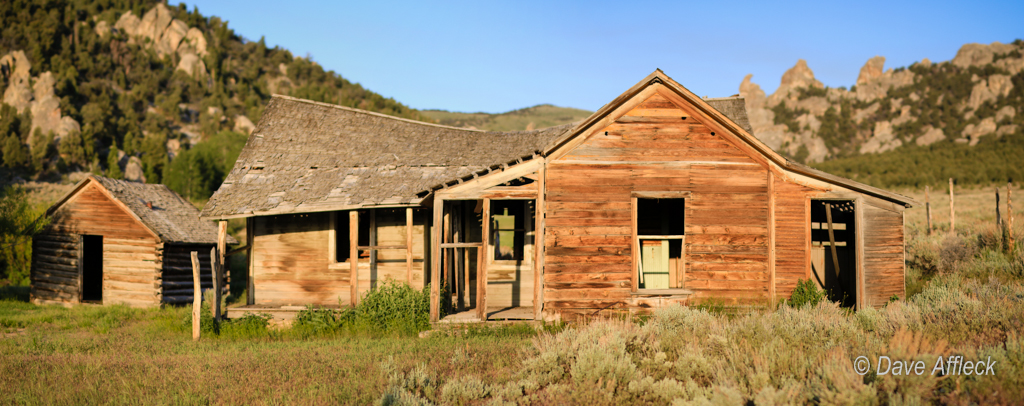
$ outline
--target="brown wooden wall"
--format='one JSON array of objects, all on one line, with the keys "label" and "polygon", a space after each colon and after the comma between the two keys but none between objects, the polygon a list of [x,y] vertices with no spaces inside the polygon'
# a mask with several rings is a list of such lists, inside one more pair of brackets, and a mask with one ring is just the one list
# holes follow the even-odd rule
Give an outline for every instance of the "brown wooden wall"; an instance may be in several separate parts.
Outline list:
[{"label": "brown wooden wall", "polygon": [[[254,222],[253,269],[256,304],[281,305],[295,304],[350,305],[351,273],[349,262],[336,263],[330,258],[331,230],[330,213],[303,214],[257,217]],[[358,262],[358,286],[360,296],[365,295],[373,286],[386,279],[406,281],[407,274],[405,249],[377,250],[377,273],[371,273],[369,257],[361,257]],[[379,215],[377,219],[377,245],[404,246],[406,242],[405,210],[400,208],[398,216]],[[427,244],[425,231],[426,211],[414,215],[413,261],[412,286],[418,289],[424,285],[424,248]],[[337,216],[348,216],[350,212],[338,212]],[[359,221],[369,221],[364,215]],[[335,230],[347,234],[350,230]]]},{"label": "brown wooden wall", "polygon": [[80,299],[79,288],[79,255],[79,240],[77,235],[59,234],[41,234],[33,237],[32,254],[32,261],[30,274],[31,286],[31,296],[34,302],[54,302],[79,303]]},{"label": "brown wooden wall", "polygon": [[[104,193],[96,183],[86,185],[67,201],[51,218],[51,223],[45,231],[46,237],[37,238],[35,243],[40,249],[38,257],[34,252],[33,265],[33,290],[39,292],[39,299],[78,303],[78,265],[77,253],[80,235],[103,235],[103,304],[125,303],[134,306],[152,306],[160,304],[159,289],[159,280],[163,257],[163,244],[128,212]],[[54,277],[65,278],[61,284],[68,287],[73,283],[68,279],[74,266],[74,290],[64,290],[60,296],[45,292],[47,288],[56,289]],[[64,250],[59,256],[51,255],[55,250]]]},{"label": "brown wooden wall", "polygon": [[775,194],[775,246],[776,250],[775,261],[775,287],[777,297],[782,298],[790,297],[799,280],[809,278],[808,266],[810,253],[807,251],[809,242],[809,215],[808,207],[809,197],[822,192],[804,186],[791,183],[775,178],[774,190]]},{"label": "brown wooden wall", "polygon": [[692,193],[686,202],[686,286],[700,299],[712,298],[730,303],[762,301],[768,298],[767,240],[768,171],[720,134],[711,135],[712,131],[664,97],[655,94],[612,124],[596,133],[565,156],[550,162],[547,169],[546,194],[545,308],[565,313],[584,309],[645,307],[644,301],[631,299],[631,191],[688,191]]},{"label": "brown wooden wall", "polygon": [[[213,244],[167,244],[164,250],[164,256],[162,277],[160,283],[163,302],[172,304],[193,303],[194,287],[191,257],[191,252],[196,250],[200,268],[200,289],[211,289],[213,285],[211,274],[212,265],[210,259],[210,254]],[[226,279],[221,282],[221,288],[226,288]]]},{"label": "brown wooden wall", "polygon": [[903,212],[879,207],[870,200],[861,205],[863,212],[863,228],[865,232],[863,237],[864,253],[864,306],[879,307],[885,305],[891,296],[896,295],[901,299],[905,299],[905,268],[904,223]]},{"label": "brown wooden wall", "polygon": [[350,273],[348,269],[328,269],[328,255],[329,213],[304,214],[256,217],[254,223],[253,270],[256,304],[291,304],[300,305],[309,304],[338,305],[339,297],[346,298],[350,291]]}]

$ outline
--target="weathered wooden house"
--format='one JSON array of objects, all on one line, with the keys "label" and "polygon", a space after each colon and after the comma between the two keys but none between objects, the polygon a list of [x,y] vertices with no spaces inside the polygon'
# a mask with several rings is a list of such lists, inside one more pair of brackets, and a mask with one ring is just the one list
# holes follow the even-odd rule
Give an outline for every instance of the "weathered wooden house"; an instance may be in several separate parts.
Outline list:
[{"label": "weathered wooden house", "polygon": [[[192,301],[193,281],[190,251],[198,251],[201,262],[202,288],[212,288],[210,251],[217,244],[218,228],[213,222],[199,220],[199,210],[164,185],[136,183],[97,176],[90,176],[77,184],[74,189],[47,210],[50,223],[42,233],[34,238],[31,272],[31,300],[36,303],[94,303],[111,304],[124,303],[133,306],[155,306],[165,303],[184,303]],[[236,243],[232,237],[226,236],[228,243]]]},{"label": "weathered wooden house", "polygon": [[788,297],[800,279],[812,279],[850,306],[879,306],[904,293],[904,210],[916,202],[909,198],[800,165],[771,150],[751,134],[742,98],[702,99],[657,70],[582,122],[537,131],[487,132],[417,122],[349,108],[280,96],[273,97],[230,174],[202,212],[205,219],[247,218],[251,309],[269,309],[308,304],[353,304],[368,289],[388,278],[420,287],[429,285],[434,299],[433,318],[438,318],[441,291],[451,293],[453,317],[537,319],[631,311],[711,300],[733,304],[765,302]]}]

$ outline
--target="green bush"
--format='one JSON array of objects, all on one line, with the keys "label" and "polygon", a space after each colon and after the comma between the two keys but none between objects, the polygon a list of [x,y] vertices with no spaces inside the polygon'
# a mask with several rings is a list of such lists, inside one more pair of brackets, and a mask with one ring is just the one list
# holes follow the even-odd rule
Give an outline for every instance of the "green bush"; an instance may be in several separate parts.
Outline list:
[{"label": "green bush", "polygon": [[357,323],[379,332],[407,334],[414,334],[430,328],[429,312],[430,308],[430,294],[428,286],[419,291],[404,283],[388,280],[373,289],[362,298],[355,310],[355,318]]},{"label": "green bush", "polygon": [[826,293],[817,287],[814,282],[809,279],[806,280],[800,279],[790,298],[787,302],[791,307],[798,308],[808,306],[812,307],[816,306],[826,298]]}]

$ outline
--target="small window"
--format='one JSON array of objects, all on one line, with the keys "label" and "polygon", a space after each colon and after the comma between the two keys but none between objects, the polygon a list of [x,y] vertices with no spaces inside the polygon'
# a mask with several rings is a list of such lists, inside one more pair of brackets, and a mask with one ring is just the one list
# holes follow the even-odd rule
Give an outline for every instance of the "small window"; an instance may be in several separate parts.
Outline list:
[{"label": "small window", "polygon": [[[350,211],[342,211],[334,213],[334,222],[332,225],[334,228],[334,261],[340,263],[349,261],[351,250],[350,227]],[[368,211],[362,210],[357,212],[359,217],[357,246],[368,246],[370,238],[370,223]],[[369,255],[367,250],[365,253],[361,252],[359,256],[364,257]]]},{"label": "small window", "polygon": [[523,251],[525,236],[525,205],[523,201],[492,201],[492,208],[491,223],[494,252],[494,260],[507,260],[520,261],[524,258]]},{"label": "small window", "polygon": [[639,251],[637,269],[638,289],[672,289],[683,288],[684,275],[683,248],[685,244],[685,199],[658,199],[638,198],[636,203],[637,207],[636,228],[636,246]]}]

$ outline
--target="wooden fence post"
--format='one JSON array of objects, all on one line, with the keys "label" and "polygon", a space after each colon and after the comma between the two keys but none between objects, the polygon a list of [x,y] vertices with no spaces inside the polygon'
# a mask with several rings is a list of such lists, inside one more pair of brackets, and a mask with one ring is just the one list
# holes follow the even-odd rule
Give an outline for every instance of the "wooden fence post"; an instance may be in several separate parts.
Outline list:
[{"label": "wooden fence post", "polygon": [[926,194],[925,198],[926,202],[927,229],[928,235],[931,235],[933,231],[932,222],[932,218],[930,205],[929,192],[930,186],[926,186],[926,191],[925,189]]},{"label": "wooden fence post", "polygon": [[1011,191],[1012,185],[1012,181],[1009,180],[1007,190],[1007,202],[1008,232],[1007,249],[1008,253],[1012,254],[1015,250],[1014,239],[1014,228],[1014,219],[1012,209]]},{"label": "wooden fence post", "polygon": [[199,340],[200,336],[200,321],[201,303],[200,268],[200,264],[198,258],[198,253],[195,251],[191,251],[191,259],[193,274],[193,286],[194,288],[192,316],[192,332],[193,340]]},{"label": "wooden fence post", "polygon": [[954,182],[953,178],[949,178],[949,183],[950,205],[950,233],[955,235],[955,215],[954,192]]},{"label": "wooden fence post", "polygon": [[217,248],[211,248],[210,256],[211,268],[211,274],[213,293],[214,302],[211,307],[211,314],[218,323],[220,320],[220,306],[221,300],[219,274],[219,265],[217,261],[218,254],[217,252]]},{"label": "wooden fence post", "polygon": [[1001,226],[1000,202],[999,189],[997,186],[995,189],[996,215],[996,223],[997,231],[999,231]]}]

